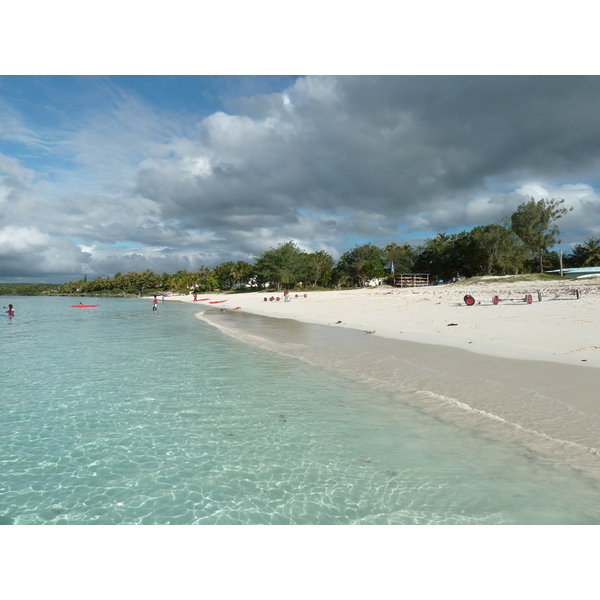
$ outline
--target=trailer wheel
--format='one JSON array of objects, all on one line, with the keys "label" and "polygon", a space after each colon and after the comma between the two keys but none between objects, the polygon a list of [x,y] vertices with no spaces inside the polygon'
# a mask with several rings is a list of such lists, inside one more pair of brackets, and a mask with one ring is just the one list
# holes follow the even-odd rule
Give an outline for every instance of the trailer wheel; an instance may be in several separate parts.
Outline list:
[{"label": "trailer wheel", "polygon": [[470,295],[468,294],[464,296],[464,302],[465,302],[467,306],[471,306],[475,304],[475,299]]},{"label": "trailer wheel", "polygon": [[537,293],[538,297],[538,301],[541,302],[542,300],[542,295],[541,291],[538,291]]},{"label": "trailer wheel", "polygon": [[526,299],[527,304],[531,304],[533,300],[532,296],[527,294]]},{"label": "trailer wheel", "polygon": [[498,305],[500,300],[498,296],[494,296],[492,299],[492,301],[494,305]]}]

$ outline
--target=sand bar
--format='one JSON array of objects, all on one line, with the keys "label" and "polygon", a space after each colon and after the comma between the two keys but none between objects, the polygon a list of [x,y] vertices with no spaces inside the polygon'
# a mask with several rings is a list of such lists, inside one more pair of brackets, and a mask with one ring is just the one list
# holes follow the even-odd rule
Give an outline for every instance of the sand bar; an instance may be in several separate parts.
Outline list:
[{"label": "sand bar", "polygon": [[[457,284],[424,288],[382,288],[324,292],[291,293],[291,302],[263,300],[274,294],[259,293],[206,295],[210,300],[195,303],[202,306],[199,315],[225,333],[243,341],[341,373],[388,393],[403,391],[403,399],[410,398],[413,404],[462,426],[482,428],[491,436],[523,443],[538,453],[567,462],[600,478],[600,284],[597,280],[562,283],[559,293],[544,292],[539,302],[537,290],[503,284],[501,279],[478,287]],[[527,290],[534,297],[531,305],[519,300]],[[465,293],[474,296],[476,303],[468,307],[463,300]],[[494,305],[491,297],[510,298]],[[192,296],[172,298],[192,302]],[[570,291],[580,289],[579,299]],[[208,304],[215,300],[227,300],[218,304]]]}]

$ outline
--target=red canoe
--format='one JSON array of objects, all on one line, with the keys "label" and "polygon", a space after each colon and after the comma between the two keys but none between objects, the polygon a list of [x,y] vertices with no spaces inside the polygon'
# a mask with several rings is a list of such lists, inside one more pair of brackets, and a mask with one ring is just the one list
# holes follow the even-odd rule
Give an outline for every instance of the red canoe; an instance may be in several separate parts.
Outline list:
[{"label": "red canoe", "polygon": [[79,304],[81,305],[69,305],[72,307],[80,308],[95,307],[99,306],[99,304],[93,305],[85,305]]},{"label": "red canoe", "polygon": [[228,301],[226,300],[222,300],[220,301],[213,301],[209,302],[210,304],[221,303]]}]

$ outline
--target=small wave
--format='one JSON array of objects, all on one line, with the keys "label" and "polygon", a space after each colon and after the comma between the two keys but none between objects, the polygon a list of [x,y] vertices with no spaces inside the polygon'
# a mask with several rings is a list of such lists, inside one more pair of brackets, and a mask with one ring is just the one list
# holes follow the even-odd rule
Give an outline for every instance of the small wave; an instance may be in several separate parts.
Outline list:
[{"label": "small wave", "polygon": [[418,393],[434,398],[440,399],[444,402],[449,403],[461,409],[502,423],[510,426],[516,429],[529,433],[560,445],[578,449],[594,455],[600,455],[600,449],[571,441],[553,437],[543,432],[538,431],[534,429],[525,427],[517,423],[508,420],[500,416],[471,406],[466,403],[451,397],[446,396],[429,391],[419,389]]}]

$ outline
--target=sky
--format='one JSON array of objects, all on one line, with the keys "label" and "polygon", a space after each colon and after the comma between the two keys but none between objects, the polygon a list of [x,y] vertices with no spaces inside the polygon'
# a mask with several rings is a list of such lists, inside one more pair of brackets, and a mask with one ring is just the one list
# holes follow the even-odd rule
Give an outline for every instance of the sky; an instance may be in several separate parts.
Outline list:
[{"label": "sky", "polygon": [[212,267],[227,261],[252,261],[263,252],[291,239],[307,252],[326,250],[336,259],[357,244],[418,243],[441,232],[454,233],[500,220],[531,198],[562,198],[573,211],[559,221],[563,249],[600,233],[600,76],[404,75],[356,75],[138,76],[0,75],[0,281],[60,282],[151,269],[158,273]]},{"label": "sky", "polygon": [[597,74],[595,22],[586,3],[574,0],[568,10],[549,10],[547,3],[507,0],[501,10],[470,0],[409,5],[373,0],[368,5],[307,0],[299,7],[269,0],[212,4],[173,0],[167,9],[159,3],[106,0],[101,9],[66,0],[49,4],[25,0],[5,6],[0,44],[0,281],[60,282],[151,269],[159,273],[242,260],[251,262],[263,252],[291,239],[305,251],[327,250],[335,259],[358,244],[420,243],[438,233],[453,233],[501,220],[530,198],[563,198],[572,211],[559,221],[564,251],[592,236],[599,236],[600,80]]}]

